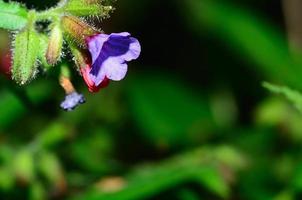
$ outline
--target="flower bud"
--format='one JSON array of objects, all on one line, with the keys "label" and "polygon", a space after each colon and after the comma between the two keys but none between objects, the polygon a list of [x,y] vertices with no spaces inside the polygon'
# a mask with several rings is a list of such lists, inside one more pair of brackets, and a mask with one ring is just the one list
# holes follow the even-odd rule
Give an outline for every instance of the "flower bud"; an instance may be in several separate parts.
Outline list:
[{"label": "flower bud", "polygon": [[55,25],[51,32],[47,49],[46,54],[47,63],[51,65],[55,65],[58,61],[61,55],[62,48],[63,44],[63,34],[61,29],[59,25],[56,26]]},{"label": "flower bud", "polygon": [[77,42],[80,46],[87,47],[86,40],[87,37],[94,35],[99,33],[95,28],[89,25],[80,19],[76,17],[72,16],[64,16],[62,19],[62,26],[66,34]]}]

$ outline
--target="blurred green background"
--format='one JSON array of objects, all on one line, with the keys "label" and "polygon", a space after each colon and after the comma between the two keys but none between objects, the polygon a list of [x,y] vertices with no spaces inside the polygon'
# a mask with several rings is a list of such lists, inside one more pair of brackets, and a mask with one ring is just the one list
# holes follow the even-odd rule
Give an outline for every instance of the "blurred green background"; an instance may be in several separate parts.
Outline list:
[{"label": "blurred green background", "polygon": [[[299,28],[302,24],[302,18],[292,24],[291,14],[295,15],[296,6],[288,6],[294,11],[284,12],[288,3],[296,0],[246,0],[120,0],[115,3],[116,10],[109,18],[98,23],[106,33],[127,31],[139,39],[142,45],[142,54],[139,60],[130,63],[127,78],[120,82],[112,82],[109,87],[91,95],[75,71],[73,80],[78,91],[85,93],[87,102],[72,112],[63,112],[58,105],[65,96],[53,74],[44,74],[27,86],[19,87],[3,75],[0,79],[0,199],[17,199],[42,200],[46,199],[99,200],[171,199],[182,200],[293,200],[302,198],[302,97],[298,91],[302,91],[302,57],[300,53]],[[23,0],[28,8],[44,9],[56,4],[56,1]],[[0,41],[1,53],[8,49],[7,42],[11,36],[1,30]],[[278,87],[266,84],[269,89],[282,95],[275,95],[261,85],[264,81],[289,87]],[[299,39],[291,39],[291,33]]]}]

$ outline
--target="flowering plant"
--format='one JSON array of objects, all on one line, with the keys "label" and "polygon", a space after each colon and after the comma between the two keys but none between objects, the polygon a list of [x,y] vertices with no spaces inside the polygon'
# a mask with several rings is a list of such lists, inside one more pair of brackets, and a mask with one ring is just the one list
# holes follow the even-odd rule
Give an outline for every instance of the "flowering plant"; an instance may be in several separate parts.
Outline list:
[{"label": "flowering plant", "polygon": [[[113,9],[109,1],[101,0],[62,0],[54,7],[41,12],[26,9],[23,5],[15,2],[6,3],[0,0],[0,18],[5,20],[0,20],[0,27],[11,31],[13,35],[11,75],[12,79],[21,85],[27,84],[31,81],[42,71],[47,71],[53,66],[57,66],[61,67],[61,71],[59,80],[66,93],[65,100],[61,103],[61,107],[66,110],[72,110],[80,104],[85,102],[83,95],[76,92],[70,80],[69,68],[64,64],[62,64],[62,58],[66,53],[63,51],[70,51],[77,68],[91,92],[97,92],[99,89],[107,86],[110,80],[119,81],[125,77],[127,70],[127,62],[138,58],[141,51],[141,46],[137,39],[132,37],[128,32],[107,34],[90,24],[85,19],[86,17],[99,19],[107,17]],[[39,23],[46,24],[46,28],[37,27]],[[62,48],[65,43],[68,48]]]}]

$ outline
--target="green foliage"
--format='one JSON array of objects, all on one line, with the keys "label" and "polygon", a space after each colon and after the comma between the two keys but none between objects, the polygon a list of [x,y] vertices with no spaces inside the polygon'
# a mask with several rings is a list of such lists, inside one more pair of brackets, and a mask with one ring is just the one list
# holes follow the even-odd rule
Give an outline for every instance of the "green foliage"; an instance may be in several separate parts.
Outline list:
[{"label": "green foliage", "polygon": [[[138,199],[144,199],[149,196],[159,193],[169,188],[174,187],[187,182],[196,182],[196,183],[217,195],[224,198],[228,197],[230,192],[230,187],[227,181],[223,177],[223,176],[219,170],[218,166],[223,163],[216,155],[211,153],[217,151],[215,148],[206,147],[208,148],[203,148],[187,153],[175,157],[156,165],[153,164],[149,165],[141,166],[125,177],[125,185],[123,185],[113,193],[101,187],[95,189],[82,197],[76,197],[75,200],[86,199],[92,200],[97,199],[131,200]],[[227,165],[223,167],[231,167],[234,171],[243,167],[242,155],[238,154],[235,156],[241,159],[241,163],[233,167]]]},{"label": "green foliage", "polygon": [[29,199],[32,200],[37,200],[46,199],[47,196],[43,186],[42,184],[38,182],[34,182],[31,187],[30,190],[30,194],[28,195],[30,195]]},{"label": "green foliage", "polygon": [[2,115],[0,115],[0,128],[2,129],[15,122],[27,109],[19,98],[10,91],[6,90],[2,90],[1,92],[0,107]]},{"label": "green foliage", "polygon": [[32,182],[35,176],[34,167],[34,159],[33,154],[30,150],[26,149],[22,149],[16,154],[14,162],[14,170],[17,178],[21,180],[23,182]]},{"label": "green foliage", "polygon": [[37,160],[37,167],[41,173],[52,185],[56,185],[55,186],[60,184],[60,182],[64,181],[64,177],[62,168],[58,159],[57,156],[51,153],[47,152],[43,151],[45,152],[41,152],[38,156],[39,156]]},{"label": "green foliage", "polygon": [[168,145],[174,145],[179,144],[181,140],[189,141],[200,140],[207,137],[208,132],[215,127],[215,123],[213,117],[206,99],[204,96],[197,94],[192,91],[187,90],[185,86],[178,83],[179,80],[170,75],[162,75],[149,73],[149,75],[140,74],[138,78],[129,81],[128,97],[135,120],[147,138],[150,138],[159,144]]},{"label": "green foliage", "polygon": [[272,92],[276,93],[277,94],[281,94],[285,96],[288,100],[292,102],[297,109],[301,112],[302,112],[302,94],[296,91],[284,86],[278,86],[268,83],[264,83],[263,86]]},{"label": "green foliage", "polygon": [[71,135],[71,131],[67,124],[65,124],[58,122],[54,122],[54,123],[49,125],[46,129],[39,134],[36,141],[40,148],[48,148],[53,146],[59,143],[70,136]]},{"label": "green foliage", "polygon": [[[77,141],[70,145],[69,150],[70,151],[69,155],[76,164],[77,166],[82,168],[90,172],[105,173],[109,171],[112,171],[115,166],[110,165],[111,160],[110,156],[114,155],[113,154],[113,148],[112,139],[107,131],[100,129],[96,129],[87,136],[89,137],[85,137]],[[83,149],[88,149],[84,152]]]},{"label": "green foliage", "polygon": [[28,13],[27,15],[27,10],[19,4],[15,2],[6,3],[1,0],[0,3],[0,28],[8,29],[13,30],[19,30],[25,27],[27,23],[27,19]]},{"label": "green foliage", "polygon": [[15,179],[14,172],[8,167],[1,167],[0,170],[0,177],[1,175],[0,184],[0,189],[3,190],[7,190],[11,189],[14,185]]}]

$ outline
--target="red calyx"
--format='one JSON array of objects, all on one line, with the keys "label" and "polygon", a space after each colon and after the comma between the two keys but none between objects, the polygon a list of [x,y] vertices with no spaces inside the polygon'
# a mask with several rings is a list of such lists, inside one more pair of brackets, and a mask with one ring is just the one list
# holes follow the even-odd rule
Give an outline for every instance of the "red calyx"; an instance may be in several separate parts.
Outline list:
[{"label": "red calyx", "polygon": [[82,75],[85,82],[88,87],[89,91],[94,93],[99,91],[102,88],[104,88],[108,86],[110,81],[106,76],[105,78],[97,87],[95,84],[89,77],[89,72],[91,68],[91,66],[87,64],[86,67],[81,67],[80,70]]}]

